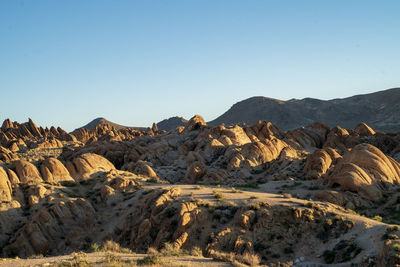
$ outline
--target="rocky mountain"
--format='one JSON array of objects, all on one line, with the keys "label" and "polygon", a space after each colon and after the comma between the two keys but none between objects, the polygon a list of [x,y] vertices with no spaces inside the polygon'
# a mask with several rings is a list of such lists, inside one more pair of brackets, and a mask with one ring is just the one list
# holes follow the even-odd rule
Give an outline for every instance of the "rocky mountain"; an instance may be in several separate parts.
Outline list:
[{"label": "rocky mountain", "polygon": [[284,130],[289,130],[293,129],[316,122],[324,123],[331,127],[339,125],[345,128],[354,128],[358,124],[363,122],[380,131],[400,131],[400,88],[391,89],[374,93],[354,96],[342,99],[322,100],[310,98],[300,99],[302,100],[294,99],[286,101],[263,97],[253,97],[234,104],[228,111],[209,123],[211,125],[217,125],[222,123],[229,124],[245,123],[250,125],[259,120],[269,121]]},{"label": "rocky mountain", "polygon": [[188,121],[182,117],[175,116],[167,119],[165,119],[157,123],[158,129],[161,130],[165,130],[167,131],[172,130],[179,126],[184,126],[186,125]]}]

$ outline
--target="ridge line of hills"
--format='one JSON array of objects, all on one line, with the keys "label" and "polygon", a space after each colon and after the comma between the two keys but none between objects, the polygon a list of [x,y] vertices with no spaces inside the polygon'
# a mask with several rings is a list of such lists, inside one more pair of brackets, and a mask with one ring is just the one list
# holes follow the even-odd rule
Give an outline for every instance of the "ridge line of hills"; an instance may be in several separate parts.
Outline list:
[{"label": "ridge line of hills", "polygon": [[[241,124],[251,125],[260,120],[265,121],[269,121],[283,130],[293,130],[302,126],[311,124],[317,122],[323,123],[331,127],[339,125],[344,128],[354,128],[360,123],[366,123],[376,130],[388,132],[400,130],[400,87],[367,94],[362,94],[344,98],[337,98],[329,100],[322,100],[313,98],[291,99],[286,101],[262,96],[254,96],[236,103],[224,113],[215,119],[208,122],[209,125],[228,124],[226,125]],[[179,126],[185,126],[189,120],[182,117],[175,116],[158,122],[157,126],[159,130],[172,130]],[[124,128],[131,128],[137,130],[144,130],[148,128],[144,127],[132,127],[120,125],[107,120],[103,118],[98,118],[80,128],[84,128],[89,130],[100,124],[108,124],[118,130]]]}]

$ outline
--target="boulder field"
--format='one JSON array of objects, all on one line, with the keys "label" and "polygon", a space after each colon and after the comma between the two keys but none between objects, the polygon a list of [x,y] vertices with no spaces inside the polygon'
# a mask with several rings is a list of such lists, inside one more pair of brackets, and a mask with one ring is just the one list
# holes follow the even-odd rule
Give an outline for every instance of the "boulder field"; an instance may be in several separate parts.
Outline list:
[{"label": "boulder field", "polygon": [[47,128],[37,127],[32,120],[21,124],[6,119],[0,130],[0,252],[3,256],[59,255],[78,250],[88,250],[93,243],[101,243],[110,239],[141,254],[150,248],[161,249],[168,243],[178,250],[189,250],[197,246],[205,256],[220,258],[224,255],[258,255],[262,263],[271,266],[288,266],[304,264],[351,263],[372,266],[399,264],[399,256],[395,248],[400,242],[398,229],[400,205],[400,134],[376,131],[363,122],[353,129],[345,129],[338,126],[331,128],[319,122],[290,131],[282,131],[270,122],[258,121],[252,125],[208,125],[201,116],[196,115],[184,124],[168,131],[159,130],[156,124],[146,129],[116,128],[106,124],[98,125],[90,129],[81,128],[71,133],[55,127]]}]

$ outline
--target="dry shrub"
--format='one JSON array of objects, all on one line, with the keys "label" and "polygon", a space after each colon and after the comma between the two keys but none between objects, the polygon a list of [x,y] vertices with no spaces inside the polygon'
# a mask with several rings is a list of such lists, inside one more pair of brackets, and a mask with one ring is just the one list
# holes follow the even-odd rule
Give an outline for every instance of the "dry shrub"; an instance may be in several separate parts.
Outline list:
[{"label": "dry shrub", "polygon": [[105,257],[105,262],[109,264],[116,264],[121,262],[122,260],[122,258],[112,253],[107,253]]},{"label": "dry shrub", "polygon": [[102,250],[104,251],[119,252],[121,251],[121,247],[120,247],[119,243],[115,242],[111,240],[107,240],[103,245]]},{"label": "dry shrub", "polygon": [[179,256],[188,255],[187,251],[183,250],[179,248],[174,247],[173,244],[167,242],[164,244],[164,248],[161,249],[160,252],[163,256]]},{"label": "dry shrub", "polygon": [[241,254],[227,253],[216,251],[212,251],[211,253],[210,251],[210,256],[214,259],[227,262],[230,262],[236,266],[243,266],[243,264],[245,264],[251,266],[259,266],[260,264],[261,259],[259,255],[251,253],[244,253],[242,256]]},{"label": "dry shrub", "polygon": [[153,247],[149,247],[147,251],[147,254],[153,255],[157,255],[159,253],[157,249]]},{"label": "dry shrub", "polygon": [[203,254],[201,248],[200,248],[196,246],[192,248],[190,254],[190,255],[195,256],[202,256]]},{"label": "dry shrub", "polygon": [[239,254],[235,255],[235,259],[240,262],[252,266],[259,266],[261,259],[259,255],[252,253],[245,253],[242,255]]}]

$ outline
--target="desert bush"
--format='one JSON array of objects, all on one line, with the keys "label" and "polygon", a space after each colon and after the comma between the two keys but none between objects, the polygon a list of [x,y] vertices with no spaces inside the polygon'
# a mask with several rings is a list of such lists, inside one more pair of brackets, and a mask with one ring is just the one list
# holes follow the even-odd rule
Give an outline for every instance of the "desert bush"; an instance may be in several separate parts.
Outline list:
[{"label": "desert bush", "polygon": [[188,252],[179,248],[174,247],[173,244],[167,242],[163,245],[165,246],[160,250],[160,253],[164,256],[179,256],[188,255]]},{"label": "desert bush", "polygon": [[212,258],[218,260],[227,262],[236,263],[237,262],[246,264],[252,266],[259,266],[261,259],[259,255],[250,253],[244,253],[242,256],[241,254],[227,253],[215,251],[209,254]]},{"label": "desert bush", "polygon": [[387,233],[395,231],[399,231],[400,229],[400,227],[396,225],[394,226],[388,226],[386,229],[386,231]]},{"label": "desert bush", "polygon": [[96,243],[92,243],[90,247],[90,251],[92,252],[96,252],[100,251],[100,248],[98,244]]},{"label": "desert bush", "polygon": [[115,242],[111,240],[107,240],[103,245],[102,250],[103,251],[120,252],[121,251],[121,247],[120,247],[119,243]]},{"label": "desert bush", "polygon": [[149,247],[147,251],[147,254],[155,255],[159,254],[159,252],[156,248],[152,247]]},{"label": "desert bush", "polygon": [[91,266],[87,259],[87,255],[83,252],[77,252],[79,253],[74,253],[73,256],[72,260],[64,261],[55,264],[52,266],[63,267],[86,267]]},{"label": "desert bush", "polygon": [[392,245],[393,250],[397,251],[395,252],[400,252],[400,244],[398,243]]},{"label": "desert bush", "polygon": [[382,222],[382,217],[378,215],[372,218],[377,221]]},{"label": "desert bush", "polygon": [[284,196],[283,197],[288,199],[292,198],[291,194],[287,193],[286,193],[282,195]]}]

